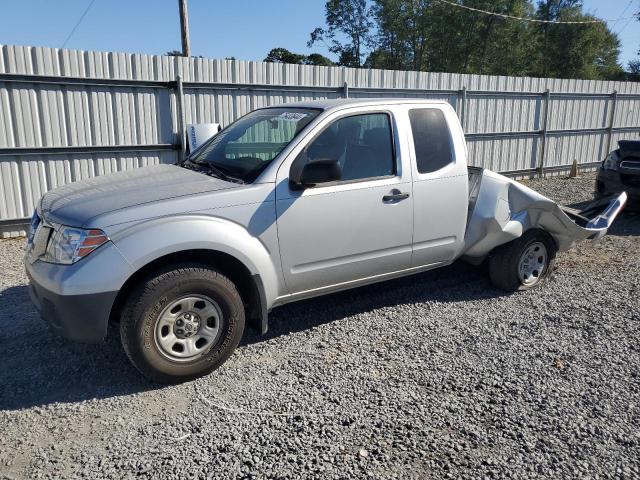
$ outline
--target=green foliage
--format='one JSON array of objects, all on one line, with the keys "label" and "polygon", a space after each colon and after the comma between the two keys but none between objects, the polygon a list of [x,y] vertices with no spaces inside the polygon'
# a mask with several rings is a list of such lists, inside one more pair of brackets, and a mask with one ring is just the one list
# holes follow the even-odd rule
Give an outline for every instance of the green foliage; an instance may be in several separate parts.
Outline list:
[{"label": "green foliage", "polygon": [[[605,23],[574,25],[544,24],[511,19],[458,9],[437,0],[370,0],[370,8],[366,0],[327,0],[325,15],[326,27],[319,27],[311,33],[310,46],[322,40],[337,57],[340,65],[390,69],[431,71],[457,73],[596,79],[620,78],[624,71],[618,62],[620,43],[616,35],[608,29]],[[584,13],[581,0],[540,0],[534,5],[533,0],[457,0],[461,4],[483,10],[512,16],[565,21],[586,21],[596,18]]]},{"label": "green foliage", "polygon": [[269,52],[264,60],[265,62],[284,63],[297,64],[302,63],[306,56],[299,54],[295,54],[284,48],[274,48]]},{"label": "green foliage", "polygon": [[[478,13],[458,10],[435,0],[376,0],[374,9],[378,26],[377,49],[368,64],[381,68],[387,68],[454,72],[459,73],[487,73],[503,75],[525,75],[524,59],[531,55],[531,35],[524,23]],[[533,14],[533,9],[527,0],[475,0],[464,3],[477,8],[518,16]]]},{"label": "green foliage", "polygon": [[[368,49],[371,45],[371,33],[374,26],[370,9],[367,4],[367,0],[328,0],[325,7],[325,16],[326,28],[320,27],[311,32],[308,48],[319,42],[324,43],[332,53],[339,57],[338,64],[353,67],[360,67]],[[345,37],[347,41],[340,41],[341,37]]]},{"label": "green foliage", "polygon": [[[182,51],[176,50],[172,50],[165,53],[165,56],[176,56],[181,57],[183,56]],[[191,58],[205,58],[201,55],[195,56],[196,55],[191,55]],[[234,59],[236,58],[231,57]],[[229,57],[226,58],[229,59]]]},{"label": "green foliage", "polygon": [[312,53],[306,57],[303,63],[308,65],[327,66],[334,66],[336,65],[333,61],[326,57],[318,53]]},{"label": "green foliage", "polygon": [[[543,24],[536,29],[537,53],[532,69],[532,74],[536,76],[566,78],[602,79],[613,78],[622,72],[622,68],[618,63],[620,44],[617,35],[610,31],[604,23],[594,23],[581,25],[559,24]],[[568,21],[579,21],[596,20],[595,16],[582,14],[582,2],[578,0],[548,0],[539,2],[536,17],[545,20]]]},{"label": "green foliage", "polygon": [[330,59],[318,53],[313,53],[308,56],[291,52],[284,48],[273,48],[268,54],[264,61],[267,62],[282,63],[311,65],[328,66],[332,66],[336,64],[330,60]]}]

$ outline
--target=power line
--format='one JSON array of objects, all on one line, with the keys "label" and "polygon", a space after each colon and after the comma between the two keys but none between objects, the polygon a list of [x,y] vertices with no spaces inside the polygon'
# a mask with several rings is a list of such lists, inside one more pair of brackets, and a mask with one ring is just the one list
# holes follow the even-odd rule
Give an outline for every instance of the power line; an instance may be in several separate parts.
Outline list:
[{"label": "power line", "polygon": [[[548,20],[537,19],[526,17],[521,17],[494,12],[490,12],[445,0],[437,0],[438,2],[462,9],[493,16],[515,20],[539,23],[552,24],[588,24],[605,23],[609,21],[619,21],[627,18],[619,18],[615,20],[608,20],[600,19],[580,21],[570,21]],[[629,18],[636,18],[634,17],[626,17]]]},{"label": "power line", "polygon": [[[626,14],[627,11],[634,1],[635,0],[629,0],[628,4],[627,5],[621,13],[620,15],[621,17]],[[611,30],[614,30],[615,26],[619,23],[620,19],[620,18],[616,20],[615,21],[611,27]]]},{"label": "power line", "polygon": [[637,17],[631,17],[622,27],[617,33],[617,35],[621,35],[622,33],[629,25],[633,20],[637,19]]},{"label": "power line", "polygon": [[[618,32],[615,32],[619,35],[621,35],[624,30],[626,29],[633,20],[639,20],[640,22],[640,12],[637,12],[634,16],[630,17],[628,21],[622,26]],[[627,10],[633,1],[634,0],[631,0],[630,4],[627,6]]]},{"label": "power line", "polygon": [[61,47],[62,48],[64,48],[79,26],[88,12],[91,8],[95,1],[96,0],[91,0],[89,4],[84,11],[67,37],[63,43]]}]

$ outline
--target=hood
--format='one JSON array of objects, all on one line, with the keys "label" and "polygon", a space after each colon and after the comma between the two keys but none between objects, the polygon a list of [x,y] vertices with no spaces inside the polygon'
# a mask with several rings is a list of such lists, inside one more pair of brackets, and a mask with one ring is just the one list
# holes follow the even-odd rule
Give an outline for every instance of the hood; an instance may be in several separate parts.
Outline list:
[{"label": "hood", "polygon": [[242,185],[225,181],[194,171],[171,165],[155,165],[106,175],[68,184],[53,190],[44,195],[40,204],[40,213],[50,220],[62,224],[81,227],[86,225],[93,218],[113,211],[174,198],[242,187]]}]

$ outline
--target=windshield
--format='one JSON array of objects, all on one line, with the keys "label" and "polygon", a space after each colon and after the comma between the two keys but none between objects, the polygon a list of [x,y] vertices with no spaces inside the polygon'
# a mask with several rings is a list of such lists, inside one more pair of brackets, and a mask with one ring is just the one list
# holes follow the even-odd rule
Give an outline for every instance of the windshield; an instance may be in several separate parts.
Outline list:
[{"label": "windshield", "polygon": [[266,167],[295,137],[301,130],[319,114],[320,110],[301,108],[269,108],[254,111],[244,116],[216,135],[207,143],[195,152],[188,160],[192,163],[210,167],[210,171],[214,174],[218,173],[222,175],[248,183],[253,181]]}]

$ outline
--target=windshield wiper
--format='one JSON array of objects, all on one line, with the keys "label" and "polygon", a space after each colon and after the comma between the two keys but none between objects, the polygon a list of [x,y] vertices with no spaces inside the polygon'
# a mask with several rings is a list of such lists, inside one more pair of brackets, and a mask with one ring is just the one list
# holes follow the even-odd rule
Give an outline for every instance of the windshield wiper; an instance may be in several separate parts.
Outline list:
[{"label": "windshield wiper", "polygon": [[212,174],[218,178],[227,181],[244,184],[246,183],[243,179],[233,176],[228,173],[228,170],[210,162],[201,162],[188,158],[187,161],[192,164],[206,169],[208,174]]}]

